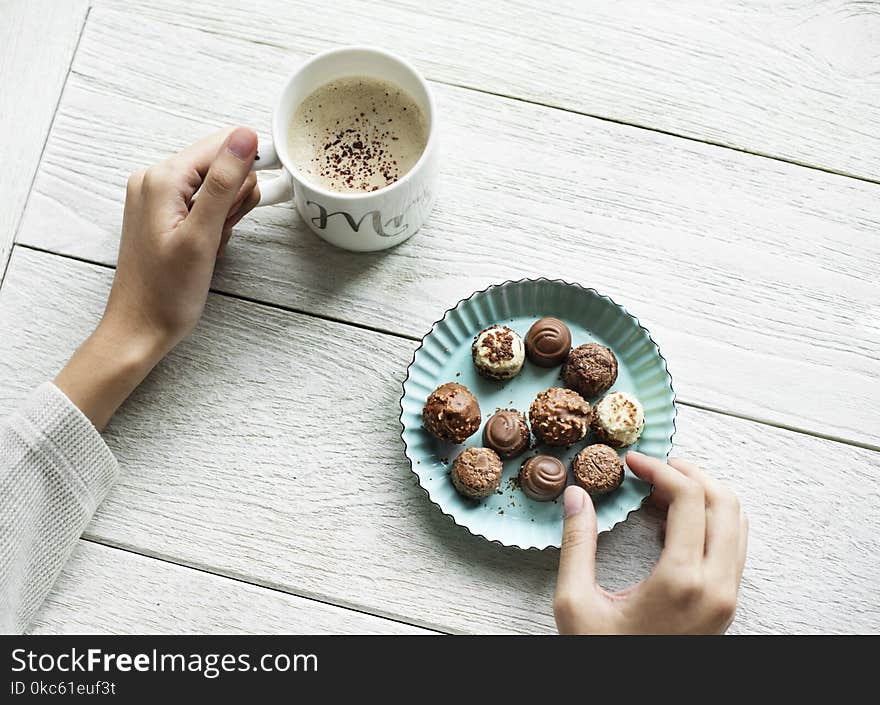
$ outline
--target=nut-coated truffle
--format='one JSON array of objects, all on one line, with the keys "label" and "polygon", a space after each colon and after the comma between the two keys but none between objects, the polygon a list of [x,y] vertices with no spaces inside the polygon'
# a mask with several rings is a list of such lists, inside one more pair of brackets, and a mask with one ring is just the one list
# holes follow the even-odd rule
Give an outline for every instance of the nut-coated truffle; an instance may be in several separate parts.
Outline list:
[{"label": "nut-coated truffle", "polygon": [[537,501],[551,501],[560,495],[565,488],[567,481],[567,470],[564,464],[556,457],[549,455],[537,455],[529,458],[523,463],[519,473],[519,485],[523,492],[530,498]]},{"label": "nut-coated truffle", "polygon": [[570,352],[562,368],[562,377],[567,387],[576,391],[584,397],[589,399],[599,396],[608,390],[616,381],[618,373],[618,363],[616,357],[610,349],[597,343],[588,343],[579,346]]},{"label": "nut-coated truffle", "polygon": [[633,396],[624,392],[614,391],[604,396],[595,406],[592,421],[592,428],[597,441],[613,447],[622,447],[631,445],[637,442],[641,435],[645,424],[644,410],[640,402]]},{"label": "nut-coated truffle", "polygon": [[451,477],[455,489],[463,496],[473,499],[479,499],[491,495],[499,486],[502,478],[503,468],[502,462],[496,452],[488,448],[467,448],[457,457],[452,466]]},{"label": "nut-coated truffle", "polygon": [[544,317],[535,322],[530,328],[525,338],[525,346],[526,354],[530,361],[541,367],[553,367],[559,365],[566,359],[570,352],[572,339],[570,330],[566,324],[558,319],[550,317]]},{"label": "nut-coated truffle", "polygon": [[493,450],[503,459],[513,458],[528,450],[530,439],[530,431],[524,414],[516,409],[503,409],[498,411],[487,420],[483,430],[483,445]]},{"label": "nut-coated truffle", "polygon": [[477,431],[481,423],[480,407],[476,398],[464,385],[456,383],[445,383],[432,392],[423,408],[422,417],[426,430],[438,439],[452,443],[462,443],[470,436]]},{"label": "nut-coated truffle", "polygon": [[589,404],[575,391],[558,387],[553,387],[538,394],[530,406],[529,417],[533,433],[539,441],[551,446],[567,446],[582,440],[589,429],[591,418],[591,410]]},{"label": "nut-coated truffle", "polygon": [[615,450],[604,444],[594,444],[586,447],[576,455],[572,462],[572,466],[575,482],[592,495],[598,495],[607,493],[616,489],[622,484],[624,477],[624,468],[623,463]]},{"label": "nut-coated truffle", "polygon": [[502,381],[510,379],[518,374],[522,368],[525,358],[525,351],[524,344],[520,336],[510,328],[500,325],[493,325],[481,331],[476,336],[472,345],[472,357],[477,372],[485,378],[497,381]]}]

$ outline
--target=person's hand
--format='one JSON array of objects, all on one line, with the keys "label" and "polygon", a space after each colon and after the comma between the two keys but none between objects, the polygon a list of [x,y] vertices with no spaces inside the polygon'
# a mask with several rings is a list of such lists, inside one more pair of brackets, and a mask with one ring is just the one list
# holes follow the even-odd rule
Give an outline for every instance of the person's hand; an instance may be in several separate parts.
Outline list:
[{"label": "person's hand", "polygon": [[113,413],[158,361],[195,328],[204,308],[217,256],[224,251],[234,225],[260,201],[255,175],[251,170],[257,147],[257,136],[252,130],[240,127],[216,133],[149,168],[129,177],[117,267],[105,312],[97,329],[77,351],[54,383],[101,429]]},{"label": "person's hand", "polygon": [[[130,335],[146,339],[164,349],[170,349],[194,328],[203,310],[218,253],[225,246],[235,222],[255,205],[259,195],[255,190],[256,176],[251,169],[257,145],[257,135],[246,127],[213,134],[163,162],[132,174],[128,183],[117,269],[102,324],[126,329]],[[193,195],[202,187],[194,203]]]},{"label": "person's hand", "polygon": [[738,591],[746,556],[748,524],[736,497],[731,491],[689,462],[673,459],[669,464],[631,451],[627,456],[627,464],[638,477],[654,484],[653,497],[660,506],[668,508],[664,547],[655,569],[645,580],[618,593],[607,593],[596,584],[595,569],[597,534],[596,514],[590,496],[578,486],[567,487],[563,500],[565,517],[557,587],[554,599],[554,611],[559,632],[563,634],[623,634],[646,633],[681,634],[717,634],[725,632],[735,616]]}]

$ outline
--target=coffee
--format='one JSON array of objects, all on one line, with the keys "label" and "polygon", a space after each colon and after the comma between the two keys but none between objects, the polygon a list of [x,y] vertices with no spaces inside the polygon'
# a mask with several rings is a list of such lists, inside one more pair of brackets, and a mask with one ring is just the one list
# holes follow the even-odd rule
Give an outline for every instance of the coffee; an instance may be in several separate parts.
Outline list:
[{"label": "coffee", "polygon": [[403,177],[418,161],[426,145],[428,129],[424,115],[414,100],[406,91],[384,80],[363,76],[353,76],[334,80],[320,87],[303,100],[295,112],[288,131],[288,146],[291,160],[304,178],[319,187],[337,192],[369,192],[388,186]]}]

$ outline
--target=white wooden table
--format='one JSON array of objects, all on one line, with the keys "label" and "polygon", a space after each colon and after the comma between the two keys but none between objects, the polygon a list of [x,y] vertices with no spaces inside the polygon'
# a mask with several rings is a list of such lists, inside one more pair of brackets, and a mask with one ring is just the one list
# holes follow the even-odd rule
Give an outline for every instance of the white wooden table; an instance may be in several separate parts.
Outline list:
[{"label": "white wooden table", "polygon": [[[266,134],[275,94],[291,67],[318,50],[347,43],[380,43],[410,58],[433,83],[444,127],[442,189],[429,226],[403,246],[381,255],[354,255],[333,249],[309,233],[291,206],[262,209],[244,221],[218,269],[204,319],[195,334],[161,364],[115,418],[105,436],[122,465],[121,479],[92,522],[33,628],[37,632],[552,632],[551,602],[559,553],[510,550],[480,541],[447,520],[423,496],[403,459],[397,418],[400,383],[418,339],[450,304],[487,284],[524,276],[564,277],[605,291],[642,318],[667,356],[680,402],[675,453],[693,458],[734,486],[752,520],[750,551],[734,632],[878,632],[880,616],[880,3],[739,1],[418,3],[413,0],[232,2],[0,0],[0,273],[0,414],[10,410],[39,382],[52,376],[97,321],[112,279],[127,175],[219,126],[242,122]],[[645,509],[599,540],[599,578],[614,589],[646,575],[660,550],[657,512]]]}]

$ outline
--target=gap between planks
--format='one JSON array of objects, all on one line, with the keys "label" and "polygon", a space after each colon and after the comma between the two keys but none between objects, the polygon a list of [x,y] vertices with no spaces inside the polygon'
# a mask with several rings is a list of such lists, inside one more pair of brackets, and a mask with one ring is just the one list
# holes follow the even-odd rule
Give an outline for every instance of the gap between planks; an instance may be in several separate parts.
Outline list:
[{"label": "gap between planks", "polygon": [[[675,403],[681,405],[724,416],[736,418],[754,423],[876,452],[880,452],[880,445],[844,438],[830,434],[826,434],[730,410],[689,401],[676,396]],[[356,322],[333,316],[308,311],[256,298],[224,291],[219,289],[211,288],[209,292],[228,298],[246,302],[265,307],[336,323],[392,337],[420,342],[421,338],[371,325]],[[112,270],[116,267],[86,258],[67,254],[57,253],[47,249],[28,244],[14,243],[14,247],[19,247],[43,254],[72,260]]]},{"label": "gap between planks", "polygon": [[794,159],[737,146],[733,144],[683,134],[635,122],[566,107],[556,104],[476,87],[474,86],[425,76],[431,82],[484,94],[574,114],[601,121],[634,128],[732,151],[770,160],[777,161],[812,170],[849,178],[869,183],[880,185],[880,178],[873,178],[859,175]]},{"label": "gap between planks", "polygon": [[176,559],[166,554],[138,549],[132,546],[100,539],[85,532],[79,539],[83,541],[186,569],[278,593],[291,596],[369,616],[409,626],[413,626],[435,632],[439,635],[456,634],[465,634],[465,632],[455,632],[431,623],[408,620],[397,614],[379,611],[373,612],[343,601],[339,602],[329,600],[322,596],[309,592],[301,592],[289,589],[277,583],[246,577],[235,572],[213,569],[203,564]]}]

